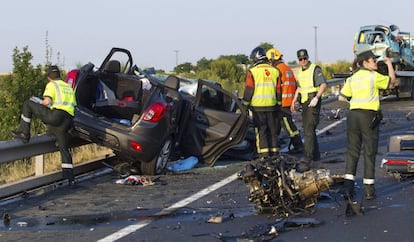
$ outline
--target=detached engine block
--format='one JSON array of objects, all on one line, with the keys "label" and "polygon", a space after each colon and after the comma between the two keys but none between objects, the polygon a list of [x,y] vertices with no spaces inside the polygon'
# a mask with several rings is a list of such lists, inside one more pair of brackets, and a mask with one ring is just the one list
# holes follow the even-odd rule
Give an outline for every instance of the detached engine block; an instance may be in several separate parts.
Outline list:
[{"label": "detached engine block", "polygon": [[272,212],[284,214],[295,214],[304,211],[314,206],[321,191],[328,190],[333,181],[330,175],[330,171],[325,169],[311,169],[302,173],[296,171],[297,162],[295,157],[281,155],[281,156],[270,158],[259,162],[255,164],[250,164],[245,167],[241,174],[243,180],[247,185],[249,189],[249,201],[254,203],[260,212]]}]

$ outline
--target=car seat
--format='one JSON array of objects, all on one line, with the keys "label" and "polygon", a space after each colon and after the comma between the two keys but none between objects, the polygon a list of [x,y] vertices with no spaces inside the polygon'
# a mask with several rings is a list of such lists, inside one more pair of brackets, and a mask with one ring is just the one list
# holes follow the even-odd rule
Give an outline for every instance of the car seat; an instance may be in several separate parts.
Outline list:
[{"label": "car seat", "polygon": [[103,70],[104,72],[109,73],[120,73],[121,71],[120,62],[117,60],[111,60],[107,62]]},{"label": "car seat", "polygon": [[180,86],[180,80],[178,77],[170,75],[170,76],[167,77],[164,84],[167,88],[168,87],[166,95],[170,98],[172,99],[179,100],[181,97],[180,92],[179,94],[178,90]]},{"label": "car seat", "polygon": [[111,118],[122,119],[126,119],[131,120],[134,114],[140,114],[142,106],[141,98],[142,96],[142,83],[140,80],[132,79],[122,79],[118,80],[118,84],[115,91],[111,89],[102,82],[100,83],[102,90],[98,93],[102,93],[97,97],[94,108],[95,112],[99,113],[107,117]]},{"label": "car seat", "polygon": [[94,111],[107,117],[115,119],[126,119],[131,120],[134,114],[140,114],[141,110],[142,82],[134,76],[120,73],[120,63],[116,60],[110,60],[105,66],[102,73],[100,73],[99,78],[95,105],[94,106]]},{"label": "car seat", "polygon": [[170,75],[166,79],[164,83],[164,84],[167,88],[166,89],[166,98],[168,102],[169,102],[172,109],[173,117],[173,122],[178,123],[180,119],[181,112],[182,98],[180,92],[178,91],[180,86],[180,80],[178,77]]},{"label": "car seat", "polygon": [[142,95],[142,82],[139,80],[134,79],[122,78],[120,76],[117,83],[115,92],[118,99],[126,101],[135,101],[139,100]]}]

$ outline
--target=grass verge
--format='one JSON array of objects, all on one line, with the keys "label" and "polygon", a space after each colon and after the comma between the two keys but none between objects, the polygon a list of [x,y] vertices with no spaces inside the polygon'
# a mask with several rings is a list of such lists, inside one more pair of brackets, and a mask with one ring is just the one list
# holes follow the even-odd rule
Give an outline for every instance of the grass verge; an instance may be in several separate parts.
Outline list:
[{"label": "grass verge", "polygon": [[[0,185],[3,184],[12,182],[35,175],[35,169],[34,158],[28,158],[30,159],[19,160],[11,162],[0,164]],[[72,156],[74,165],[79,164],[96,158],[105,156],[107,154],[111,154],[113,150],[94,144],[91,144],[71,149]],[[44,161],[44,172],[47,173],[59,170],[61,169],[61,160],[59,151],[53,153],[45,154]]]}]

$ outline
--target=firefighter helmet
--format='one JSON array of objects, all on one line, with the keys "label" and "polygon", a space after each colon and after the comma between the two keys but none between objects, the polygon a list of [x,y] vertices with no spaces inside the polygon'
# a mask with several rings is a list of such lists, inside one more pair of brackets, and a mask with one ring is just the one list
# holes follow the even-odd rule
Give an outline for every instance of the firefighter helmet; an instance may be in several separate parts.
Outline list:
[{"label": "firefighter helmet", "polygon": [[261,62],[267,59],[265,51],[262,47],[257,47],[253,49],[250,55],[250,59],[256,64],[256,63]]},{"label": "firefighter helmet", "polygon": [[266,53],[267,58],[270,60],[278,60],[282,58],[283,56],[279,50],[274,48],[270,48],[272,49],[269,49]]}]

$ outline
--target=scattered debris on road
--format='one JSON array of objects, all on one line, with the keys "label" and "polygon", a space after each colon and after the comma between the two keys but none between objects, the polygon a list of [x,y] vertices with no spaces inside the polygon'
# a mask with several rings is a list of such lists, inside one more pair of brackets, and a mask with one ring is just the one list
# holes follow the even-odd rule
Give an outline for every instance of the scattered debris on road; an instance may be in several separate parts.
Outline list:
[{"label": "scattered debris on road", "polygon": [[232,212],[231,214],[225,215],[212,216],[207,222],[210,223],[221,223],[234,219],[234,215]]},{"label": "scattered debris on road", "polygon": [[131,175],[125,178],[116,180],[116,184],[133,185],[140,185],[147,186],[156,184],[149,178],[145,176],[133,175]]},{"label": "scattered debris on road", "polygon": [[[279,221],[275,223],[263,223],[257,224],[253,227],[241,235],[237,236],[224,236],[221,234],[211,234],[216,238],[226,242],[235,241],[270,241],[276,237],[282,232],[283,232],[295,229],[302,229],[306,227],[310,227],[317,226],[323,224],[323,222],[313,218],[297,217],[292,218],[284,218]],[[259,238],[261,240],[255,240]]]}]

